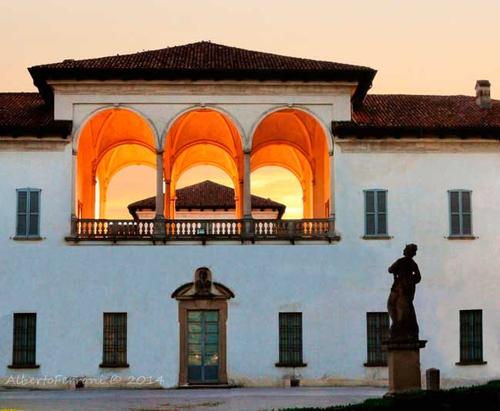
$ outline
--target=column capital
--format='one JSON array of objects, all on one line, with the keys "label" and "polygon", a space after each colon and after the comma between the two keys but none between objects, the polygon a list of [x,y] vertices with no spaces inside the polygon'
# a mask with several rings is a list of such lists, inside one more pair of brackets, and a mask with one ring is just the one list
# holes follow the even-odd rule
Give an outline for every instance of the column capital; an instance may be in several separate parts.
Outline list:
[{"label": "column capital", "polygon": [[162,155],[164,154],[164,150],[162,149],[157,149],[156,152],[157,155]]}]

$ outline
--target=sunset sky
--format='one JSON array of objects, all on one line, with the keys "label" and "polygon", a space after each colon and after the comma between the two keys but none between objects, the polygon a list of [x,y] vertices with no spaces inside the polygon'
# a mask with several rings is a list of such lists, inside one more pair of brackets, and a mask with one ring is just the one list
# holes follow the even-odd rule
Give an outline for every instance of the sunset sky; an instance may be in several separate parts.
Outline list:
[{"label": "sunset sky", "polygon": [[[245,48],[295,56],[366,65],[378,70],[371,93],[456,94],[473,94],[475,81],[482,78],[491,80],[493,98],[500,98],[500,0],[349,0],[313,0],[305,1],[283,0],[185,0],[181,1],[155,0],[130,1],[126,0],[88,0],[84,1],[38,0],[0,0],[0,91],[33,91],[33,85],[26,68],[33,65],[73,58],[77,59],[128,53],[204,40]],[[292,209],[296,209],[300,194],[289,195],[296,190],[289,185],[294,181],[275,170],[262,170],[251,187],[254,192],[284,202]],[[145,189],[136,192],[134,200],[154,193],[154,180],[152,193],[141,184],[143,174],[129,171],[117,176],[110,189],[110,200],[124,204],[123,187],[141,186]],[[206,169],[184,179],[194,182],[207,178],[220,179]]]}]

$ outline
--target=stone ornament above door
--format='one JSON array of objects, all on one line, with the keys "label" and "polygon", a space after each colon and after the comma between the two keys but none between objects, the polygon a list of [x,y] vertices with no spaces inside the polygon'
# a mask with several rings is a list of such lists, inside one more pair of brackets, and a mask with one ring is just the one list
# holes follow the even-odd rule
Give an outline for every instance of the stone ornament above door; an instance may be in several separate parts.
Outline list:
[{"label": "stone ornament above door", "polygon": [[235,297],[234,293],[229,288],[222,284],[212,280],[212,272],[206,267],[200,267],[195,272],[193,282],[186,283],[178,288],[172,293],[171,297],[180,300],[208,299],[227,300]]}]

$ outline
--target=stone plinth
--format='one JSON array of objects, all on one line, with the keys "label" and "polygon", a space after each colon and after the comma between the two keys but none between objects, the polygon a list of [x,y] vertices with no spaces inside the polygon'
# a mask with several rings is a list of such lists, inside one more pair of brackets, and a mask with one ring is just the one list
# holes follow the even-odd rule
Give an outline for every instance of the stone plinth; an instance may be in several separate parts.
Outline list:
[{"label": "stone plinth", "polygon": [[425,347],[427,341],[423,340],[418,340],[414,341],[388,341],[384,344],[387,346],[388,354],[389,386],[389,394],[394,394],[412,390],[421,389],[420,349]]}]

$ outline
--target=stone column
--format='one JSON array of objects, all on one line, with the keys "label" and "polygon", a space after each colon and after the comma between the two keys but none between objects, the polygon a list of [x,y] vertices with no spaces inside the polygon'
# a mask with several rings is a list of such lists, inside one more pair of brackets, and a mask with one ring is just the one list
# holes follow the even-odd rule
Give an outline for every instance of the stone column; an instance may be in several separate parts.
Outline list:
[{"label": "stone column", "polygon": [[330,187],[329,210],[329,225],[330,237],[334,237],[337,236],[335,228],[335,216],[336,218],[335,209],[335,163],[334,159],[333,148],[329,155],[329,159],[330,181]]},{"label": "stone column", "polygon": [[77,190],[76,186],[77,182],[77,150],[72,149],[72,158],[71,181],[71,214],[70,219],[71,227],[70,225],[71,235],[75,235],[77,232],[77,219],[76,190]]},{"label": "stone column", "polygon": [[164,200],[163,205],[164,203],[164,214],[166,219],[172,219],[173,215],[171,214],[170,205],[170,200],[171,180],[169,179],[165,179],[165,185]]},{"label": "stone column", "polygon": [[155,210],[154,235],[155,239],[165,239],[165,227],[164,204],[163,181],[164,170],[163,167],[163,150],[157,150],[156,155],[156,168],[157,172],[156,179],[156,195]]},{"label": "stone column", "polygon": [[251,180],[250,173],[251,175],[250,152],[245,150],[244,155],[244,161],[243,190],[241,194],[242,199],[243,203],[243,220],[244,218],[242,237],[249,239],[253,239],[253,232],[254,234],[253,225],[252,215],[251,194]]},{"label": "stone column", "polygon": [[156,213],[155,218],[165,219],[164,210],[163,177],[164,172],[163,167],[163,150],[158,150],[156,154],[156,168],[157,172],[156,181],[156,204],[155,202]]},{"label": "stone column", "polygon": [[243,215],[245,219],[252,218],[251,193],[250,160],[250,152],[244,152],[244,166],[243,187],[243,191],[242,195],[243,201]]}]

